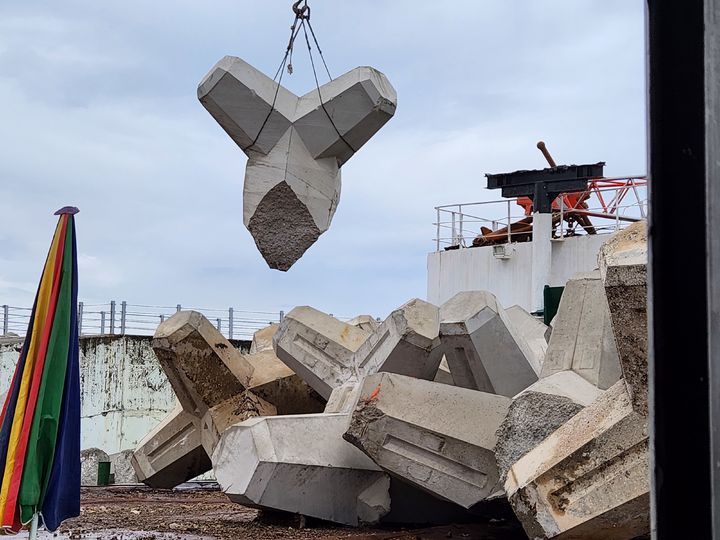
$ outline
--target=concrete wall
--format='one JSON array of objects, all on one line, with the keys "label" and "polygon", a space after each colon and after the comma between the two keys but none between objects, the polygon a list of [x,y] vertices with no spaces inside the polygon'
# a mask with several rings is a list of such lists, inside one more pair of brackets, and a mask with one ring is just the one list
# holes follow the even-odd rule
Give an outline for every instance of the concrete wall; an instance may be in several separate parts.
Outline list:
[{"label": "concrete wall", "polygon": [[[438,306],[459,292],[467,290],[487,290],[497,295],[504,308],[517,304],[532,312],[531,278],[532,270],[532,243],[512,243],[513,254],[508,260],[494,258],[492,246],[445,251],[430,253],[427,260],[427,300]],[[602,244],[609,236],[602,234],[566,238],[562,240],[552,240],[552,262],[549,286],[563,286],[575,273],[590,271],[597,267],[597,255]]]},{"label": "concrete wall", "polygon": [[[81,448],[97,447],[110,454],[135,447],[138,441],[152,429],[175,406],[176,400],[174,393],[152,350],[150,336],[84,336],[80,341],[81,416]],[[11,340],[0,339],[0,392],[7,392],[22,345],[22,339]],[[249,341],[233,341],[234,345],[243,350],[249,349]]]}]

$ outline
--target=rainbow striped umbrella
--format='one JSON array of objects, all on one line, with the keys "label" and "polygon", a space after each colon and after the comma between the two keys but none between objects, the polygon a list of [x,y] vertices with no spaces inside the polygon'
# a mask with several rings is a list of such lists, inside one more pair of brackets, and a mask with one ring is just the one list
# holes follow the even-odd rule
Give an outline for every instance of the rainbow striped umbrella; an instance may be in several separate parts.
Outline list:
[{"label": "rainbow striped umbrella", "polygon": [[0,417],[0,468],[3,472],[0,488],[0,523],[6,532],[18,532],[24,524],[32,522],[32,534],[36,534],[39,516],[48,530],[55,530],[64,519],[80,515],[80,420],[79,353],[77,314],[77,258],[74,216],[78,211],[75,207],[65,207],[55,213],[59,219],[37,292],[26,337]]}]

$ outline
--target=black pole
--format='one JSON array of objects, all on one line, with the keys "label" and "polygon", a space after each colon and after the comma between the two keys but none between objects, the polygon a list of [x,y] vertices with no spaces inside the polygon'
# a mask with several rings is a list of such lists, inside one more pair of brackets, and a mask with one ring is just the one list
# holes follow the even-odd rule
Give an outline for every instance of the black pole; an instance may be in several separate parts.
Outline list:
[{"label": "black pole", "polygon": [[711,470],[709,417],[708,290],[706,244],[706,134],[705,69],[708,61],[704,41],[705,7],[713,0],[647,0],[648,62],[650,206],[649,219],[649,385],[652,463],[652,518],[654,538],[665,540],[712,538]]}]

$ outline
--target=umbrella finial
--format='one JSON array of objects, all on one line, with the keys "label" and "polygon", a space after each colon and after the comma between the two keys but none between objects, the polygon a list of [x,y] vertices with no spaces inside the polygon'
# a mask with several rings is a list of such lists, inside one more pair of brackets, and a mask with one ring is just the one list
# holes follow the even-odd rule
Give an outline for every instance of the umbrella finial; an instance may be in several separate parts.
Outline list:
[{"label": "umbrella finial", "polygon": [[72,215],[76,214],[80,211],[77,207],[71,206],[65,206],[56,211],[54,214],[55,215],[69,214]]}]

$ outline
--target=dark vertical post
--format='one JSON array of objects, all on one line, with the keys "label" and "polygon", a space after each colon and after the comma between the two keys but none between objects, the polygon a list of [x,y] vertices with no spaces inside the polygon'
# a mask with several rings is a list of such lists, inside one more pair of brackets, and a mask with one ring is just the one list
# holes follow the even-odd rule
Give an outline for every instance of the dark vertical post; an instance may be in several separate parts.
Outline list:
[{"label": "dark vertical post", "polygon": [[[648,67],[650,204],[649,221],[649,386],[652,465],[652,515],[654,538],[665,540],[686,538],[690,520],[693,538],[711,538],[711,476],[708,384],[709,366],[707,320],[708,289],[706,255],[706,155],[705,88],[704,1],[647,0],[649,63]],[[680,214],[696,225],[688,232],[681,224]]]},{"label": "dark vertical post", "polygon": [[712,484],[713,538],[720,539],[720,64],[720,0],[707,0],[705,4],[705,82],[706,132],[705,136],[706,160],[708,259],[709,306],[710,400]]}]

